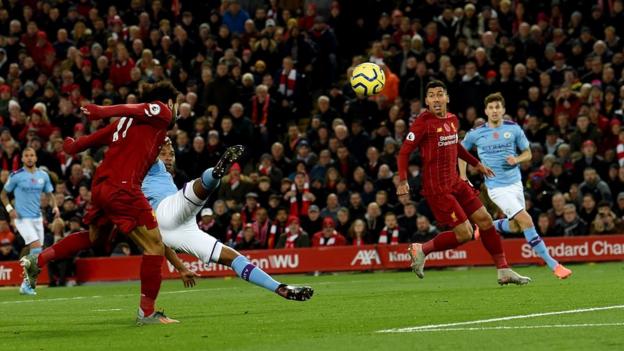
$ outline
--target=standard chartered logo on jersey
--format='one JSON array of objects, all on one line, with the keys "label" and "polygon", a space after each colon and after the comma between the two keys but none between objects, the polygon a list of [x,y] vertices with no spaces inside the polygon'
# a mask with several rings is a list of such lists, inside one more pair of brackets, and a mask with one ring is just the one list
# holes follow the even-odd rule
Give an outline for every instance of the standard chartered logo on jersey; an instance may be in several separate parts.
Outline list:
[{"label": "standard chartered logo on jersey", "polygon": [[446,146],[459,143],[458,142],[458,136],[457,134],[453,134],[451,135],[439,136],[438,148],[439,147]]}]

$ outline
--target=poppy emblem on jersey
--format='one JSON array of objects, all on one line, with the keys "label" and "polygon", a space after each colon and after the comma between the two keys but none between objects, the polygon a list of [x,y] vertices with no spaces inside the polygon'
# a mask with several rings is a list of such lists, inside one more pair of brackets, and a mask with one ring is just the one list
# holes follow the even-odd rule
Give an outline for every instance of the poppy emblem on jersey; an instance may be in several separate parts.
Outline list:
[{"label": "poppy emblem on jersey", "polygon": [[415,136],[413,132],[410,132],[406,137],[407,140],[409,141],[413,141],[415,140]]},{"label": "poppy emblem on jersey", "polygon": [[498,132],[494,132],[493,135],[492,134],[494,140],[498,140],[499,138],[499,134]]},{"label": "poppy emblem on jersey", "polygon": [[509,132],[505,132],[503,135],[504,138],[506,139],[510,139],[511,137],[511,133]]},{"label": "poppy emblem on jersey", "polygon": [[452,131],[451,130],[448,124],[447,123],[443,123],[445,124],[443,125],[445,130],[448,132]]}]

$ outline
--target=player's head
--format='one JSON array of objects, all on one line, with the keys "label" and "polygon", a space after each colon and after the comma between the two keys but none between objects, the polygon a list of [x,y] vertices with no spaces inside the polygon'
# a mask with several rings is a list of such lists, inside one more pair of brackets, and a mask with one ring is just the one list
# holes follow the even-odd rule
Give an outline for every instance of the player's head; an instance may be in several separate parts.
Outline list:
[{"label": "player's head", "polygon": [[35,167],[37,161],[37,157],[36,153],[34,149],[30,147],[28,147],[23,150],[22,155],[22,161],[23,165],[27,168],[31,168]]},{"label": "player's head", "polygon": [[168,172],[173,172],[175,165],[175,153],[172,144],[171,140],[167,137],[164,142],[161,149],[159,154],[159,158],[164,164]]},{"label": "player's head", "polygon": [[487,96],[484,101],[485,109],[485,113],[488,118],[488,122],[494,123],[498,123],[503,117],[505,113],[505,102],[504,98],[500,92],[496,92],[498,93],[493,93]]},{"label": "player's head", "polygon": [[179,101],[178,100],[179,92],[170,81],[162,81],[155,83],[145,83],[140,85],[140,93],[139,102],[148,102],[159,101],[168,104],[172,111],[173,115],[177,118]]},{"label": "player's head", "polygon": [[437,116],[442,117],[446,115],[447,105],[449,101],[449,97],[447,93],[447,89],[445,84],[441,81],[437,80],[431,80],[426,86],[426,97],[425,99],[428,109]]}]

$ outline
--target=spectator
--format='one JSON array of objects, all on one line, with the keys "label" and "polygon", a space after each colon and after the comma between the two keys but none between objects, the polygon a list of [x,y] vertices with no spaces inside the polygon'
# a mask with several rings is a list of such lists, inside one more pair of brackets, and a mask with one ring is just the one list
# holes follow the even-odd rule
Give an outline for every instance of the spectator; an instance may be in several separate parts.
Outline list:
[{"label": "spectator", "polygon": [[198,227],[203,231],[206,233],[213,234],[211,230],[214,226],[215,226],[216,222],[214,215],[214,211],[210,208],[205,208],[201,210],[200,215],[200,219],[198,223]]},{"label": "spectator", "polygon": [[329,246],[341,246],[346,245],[346,241],[345,237],[338,232],[335,228],[335,224],[334,220],[330,217],[325,217],[323,220],[322,230],[314,234],[312,240],[312,247]]},{"label": "spectator", "polygon": [[256,214],[260,206],[258,202],[258,194],[254,192],[248,192],[245,197],[245,204],[240,212],[241,216],[241,219],[244,224],[255,222],[256,218]]},{"label": "spectator", "polygon": [[357,246],[361,246],[367,244],[370,239],[370,236],[367,231],[367,227],[365,222],[361,219],[357,219],[352,223],[348,233],[348,238],[352,245]]},{"label": "spectator", "polygon": [[606,201],[612,204],[612,196],[611,191],[609,187],[606,182],[602,180],[594,168],[589,167],[584,169],[583,175],[584,181],[580,184],[579,189],[582,195],[588,194],[592,194],[594,199],[599,202],[602,201]]},{"label": "spectator", "polygon": [[256,237],[252,223],[247,223],[244,228],[241,241],[235,244],[235,250],[256,250],[262,248],[262,244]]},{"label": "spectator", "polygon": [[219,198],[229,200],[234,200],[238,203],[241,203],[245,195],[253,189],[253,185],[250,179],[246,176],[241,174],[241,169],[237,162],[230,168],[229,174],[223,177],[219,190]]},{"label": "spectator", "polygon": [[565,236],[575,236],[586,235],[588,234],[587,229],[588,231],[587,223],[580,218],[577,213],[575,204],[567,204],[564,206],[563,217],[557,221],[556,225],[557,229],[556,230],[561,233]]},{"label": "spectator", "polygon": [[377,243],[379,244],[383,244],[398,245],[399,242],[404,241],[404,237],[405,233],[399,228],[397,218],[395,214],[391,212],[387,212],[384,217],[384,221],[385,225],[379,233]]},{"label": "spectator", "polygon": [[[352,221],[349,210],[345,207],[341,207],[338,211],[336,218],[335,227],[336,231],[342,235],[346,234],[351,225]],[[331,217],[326,217],[329,218]]]},{"label": "spectator", "polygon": [[16,260],[20,257],[13,246],[15,240],[15,236],[12,232],[7,221],[3,219],[0,219],[0,261],[10,261]]},{"label": "spectator", "polygon": [[295,216],[290,216],[288,219],[287,226],[286,230],[280,236],[275,248],[293,248],[310,247],[310,240],[307,233],[302,230],[299,224],[299,217]]},{"label": "spectator", "polygon": [[598,208],[597,215],[593,221],[591,225],[591,234],[618,234],[624,232],[624,224],[621,218],[618,218],[611,208],[611,204],[605,201],[598,204]]},{"label": "spectator", "polygon": [[302,219],[301,227],[305,232],[312,233],[316,233],[322,230],[322,224],[323,220],[320,216],[320,208],[316,205],[311,205],[308,210],[308,215]]},{"label": "spectator", "polygon": [[411,242],[423,243],[431,239],[437,235],[439,231],[436,227],[432,225],[427,217],[422,215],[418,215],[416,219],[416,229],[411,236],[410,241]]}]

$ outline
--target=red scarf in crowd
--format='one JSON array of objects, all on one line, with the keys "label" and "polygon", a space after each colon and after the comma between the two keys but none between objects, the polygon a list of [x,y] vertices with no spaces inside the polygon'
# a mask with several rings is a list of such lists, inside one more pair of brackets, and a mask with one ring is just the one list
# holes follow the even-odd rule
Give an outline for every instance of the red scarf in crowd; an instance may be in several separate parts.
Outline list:
[{"label": "red scarf in crowd", "polygon": [[280,236],[284,231],[285,233],[285,224],[281,224],[276,220],[270,229],[267,242],[267,248],[269,249],[273,249],[275,245],[276,241],[275,238]]},{"label": "red scarf in crowd", "polygon": [[226,242],[237,243],[243,242],[242,241],[243,237],[243,227],[241,226],[240,230],[236,231],[230,226],[229,225],[226,234]]},{"label": "red scarf in crowd", "polygon": [[[296,216],[298,217],[307,215],[309,206],[310,206],[310,202],[307,198],[306,194],[310,193],[309,192],[309,184],[307,181],[304,185],[304,189],[303,191],[301,205],[298,203],[296,195],[290,198],[290,216]],[[293,183],[291,186],[291,191],[293,191],[297,194],[298,192],[295,184]]]},{"label": "red scarf in crowd", "polygon": [[289,228],[287,228],[285,232],[286,236],[287,236],[286,239],[285,248],[295,248],[295,242],[302,233],[302,229],[300,227],[296,233],[291,233]]},{"label": "red scarf in crowd", "polygon": [[252,225],[254,232],[257,240],[264,244],[266,243],[269,236],[269,222],[267,219],[263,224],[259,223],[256,220]]},{"label": "red scarf in crowd", "polygon": [[283,69],[280,75],[280,81],[278,91],[285,96],[289,97],[293,95],[296,84],[296,80],[297,72],[295,69],[291,69],[287,74]]},{"label": "red scarf in crowd", "polygon": [[14,172],[20,168],[20,160],[21,158],[18,151],[11,156],[9,157],[3,157],[7,154],[3,155],[0,155],[2,164],[1,163],[1,168],[2,170],[6,170],[10,172]]},{"label": "red scarf in crowd", "polygon": [[360,246],[365,245],[365,243],[363,239],[361,238],[354,238],[353,241],[353,246]]},{"label": "red scarf in crowd", "polygon": [[390,229],[386,226],[384,226],[384,227],[380,233],[380,235],[378,241],[379,244],[385,244],[398,245],[399,241],[399,227],[396,227],[392,230],[390,240],[388,236]]},{"label": "red scarf in crowd", "polygon": [[269,105],[270,101],[270,97],[268,94],[262,104],[262,115],[259,120],[258,111],[258,96],[254,96],[252,99],[252,122],[256,125],[266,125],[268,119]]}]

